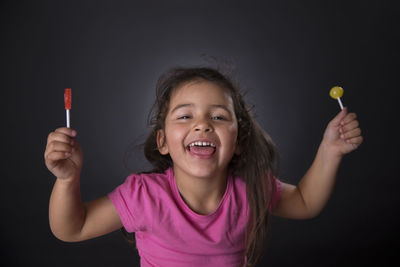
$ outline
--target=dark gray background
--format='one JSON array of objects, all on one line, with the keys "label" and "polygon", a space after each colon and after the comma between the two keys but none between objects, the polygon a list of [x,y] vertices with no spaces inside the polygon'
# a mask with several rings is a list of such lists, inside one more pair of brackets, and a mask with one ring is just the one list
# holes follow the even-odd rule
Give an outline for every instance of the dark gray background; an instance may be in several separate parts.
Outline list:
[{"label": "dark gray background", "polygon": [[122,182],[130,171],[140,171],[148,167],[139,148],[134,148],[126,168],[124,160],[126,150],[141,143],[147,132],[146,118],[154,97],[155,83],[160,74],[172,66],[215,66],[200,55],[231,61],[236,65],[236,77],[241,83],[249,104],[254,105],[258,121],[270,134],[278,146],[281,156],[281,177],[286,182],[297,183],[311,163],[327,123],[339,110],[338,104],[327,95],[332,85],[342,85],[345,90],[342,102],[358,115],[365,141],[358,150],[346,156],[340,168],[336,189],[325,210],[315,219],[300,221],[273,218],[269,243],[261,266],[298,266],[363,265],[398,260],[393,246],[398,239],[398,207],[399,195],[397,114],[399,43],[398,10],[391,1],[183,1],[1,1],[1,100],[2,126],[1,233],[2,247],[0,261],[5,266],[138,266],[138,257],[118,232],[96,239],[79,243],[62,243],[51,234],[48,222],[48,202],[54,179],[44,166],[43,155],[48,133],[66,123],[63,102],[63,89],[71,86],[73,94],[71,124],[78,132],[78,139],[83,148],[85,160],[82,176],[82,195],[86,201],[106,194]]}]

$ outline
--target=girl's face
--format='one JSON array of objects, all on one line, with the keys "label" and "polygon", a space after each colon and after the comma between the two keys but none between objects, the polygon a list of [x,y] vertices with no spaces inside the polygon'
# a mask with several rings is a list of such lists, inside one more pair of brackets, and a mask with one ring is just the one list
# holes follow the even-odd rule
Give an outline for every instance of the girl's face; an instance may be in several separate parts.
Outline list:
[{"label": "girl's face", "polygon": [[211,82],[201,80],[185,83],[174,91],[171,96],[167,115],[165,121],[165,129],[158,132],[157,139],[157,143],[161,154],[165,155],[169,153],[173,161],[174,167],[174,172],[176,176],[181,175],[200,178],[217,178],[227,174],[227,167],[235,152],[239,151],[236,144],[238,132],[238,125],[234,110],[233,101],[228,92],[217,85]]}]

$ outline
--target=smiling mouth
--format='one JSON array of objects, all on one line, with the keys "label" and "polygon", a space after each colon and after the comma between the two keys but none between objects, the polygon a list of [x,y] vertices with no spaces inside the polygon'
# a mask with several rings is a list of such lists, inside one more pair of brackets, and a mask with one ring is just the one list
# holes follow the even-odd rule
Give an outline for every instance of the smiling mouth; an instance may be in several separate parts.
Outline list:
[{"label": "smiling mouth", "polygon": [[216,149],[216,145],[211,142],[207,142],[195,141],[197,142],[190,143],[187,147],[187,148],[191,154],[202,157],[207,157],[211,156],[215,153]]}]

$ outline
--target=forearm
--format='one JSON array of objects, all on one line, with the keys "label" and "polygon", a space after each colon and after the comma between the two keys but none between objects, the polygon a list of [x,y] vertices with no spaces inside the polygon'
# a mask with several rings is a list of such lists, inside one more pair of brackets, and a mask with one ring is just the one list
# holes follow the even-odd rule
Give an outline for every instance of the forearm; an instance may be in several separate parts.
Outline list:
[{"label": "forearm", "polygon": [[311,217],[313,217],[320,213],[325,206],[331,195],[335,186],[336,176],[342,157],[331,153],[326,146],[322,143],[319,148],[315,158],[311,166],[299,183],[297,187],[301,195],[307,211]]},{"label": "forearm", "polygon": [[363,140],[359,126],[355,113],[347,113],[347,108],[345,108],[340,112],[329,122],[315,158],[311,166],[304,176],[296,186],[284,183],[282,183],[282,194],[281,199],[277,207],[273,212],[274,215],[281,216],[286,218],[303,219],[314,217],[320,213],[325,206],[331,195],[335,185],[338,169],[343,156],[355,150],[361,144]]},{"label": "forearm", "polygon": [[65,180],[57,179],[54,186],[50,199],[49,210],[49,217],[51,230],[56,237],[64,241],[76,241],[81,231],[85,217],[85,209],[81,197],[79,179],[75,179],[70,182]]}]

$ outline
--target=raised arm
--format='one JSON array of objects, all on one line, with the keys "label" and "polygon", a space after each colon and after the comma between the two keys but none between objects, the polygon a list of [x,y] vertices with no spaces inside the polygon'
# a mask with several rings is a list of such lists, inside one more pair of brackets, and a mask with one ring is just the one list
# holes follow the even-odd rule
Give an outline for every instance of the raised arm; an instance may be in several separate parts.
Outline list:
[{"label": "raised arm", "polygon": [[57,178],[50,198],[49,211],[49,218],[51,230],[55,236],[61,240],[69,242],[81,241],[103,235],[123,227],[119,216],[110,200],[106,196],[84,204],[82,202],[80,190],[80,173],[82,168],[83,158],[82,152],[78,143],[75,139],[76,131],[68,128],[60,128],[49,134],[45,154],[45,163],[47,167]]},{"label": "raised arm", "polygon": [[282,196],[280,201],[273,214],[281,217],[297,219],[303,219],[315,217],[322,211],[330,197],[334,188],[337,172],[341,161],[344,155],[349,153],[358,148],[363,140],[359,126],[355,113],[348,113],[346,107],[329,123],[327,127],[315,158],[311,166],[300,181],[297,186],[284,183],[282,183]]}]

